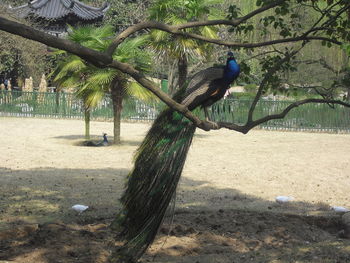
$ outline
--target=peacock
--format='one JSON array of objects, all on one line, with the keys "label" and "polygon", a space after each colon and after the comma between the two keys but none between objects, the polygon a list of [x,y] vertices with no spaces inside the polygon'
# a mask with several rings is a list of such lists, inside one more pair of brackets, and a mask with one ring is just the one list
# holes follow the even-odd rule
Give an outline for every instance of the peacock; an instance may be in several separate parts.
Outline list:
[{"label": "peacock", "polygon": [[103,134],[103,141],[97,142],[92,141],[88,141],[84,142],[84,145],[87,146],[97,147],[104,146],[108,146],[108,144],[107,133],[103,133],[102,136]]},{"label": "peacock", "polygon": [[[134,167],[128,176],[125,190],[121,198],[122,208],[117,217],[111,225],[112,229],[119,231],[117,236],[126,242],[118,253],[118,262],[134,262],[139,259],[153,241],[162,222],[164,215],[171,200],[175,193],[184,165],[189,148],[196,128],[194,124],[181,114],[169,108],[161,112],[148,132],[144,140],[136,152],[134,159]],[[232,52],[229,51],[226,65],[222,67],[210,67],[195,74],[188,84],[186,90],[178,92],[173,98],[187,106],[191,111],[199,107],[203,107],[208,118],[206,108],[222,98],[232,82],[239,76],[240,68]]]}]

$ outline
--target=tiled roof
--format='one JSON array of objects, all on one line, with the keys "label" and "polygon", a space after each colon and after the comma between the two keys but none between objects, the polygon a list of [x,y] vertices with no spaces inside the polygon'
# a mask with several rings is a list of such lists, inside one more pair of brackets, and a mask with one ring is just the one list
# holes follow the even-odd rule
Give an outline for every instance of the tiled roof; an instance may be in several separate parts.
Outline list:
[{"label": "tiled roof", "polygon": [[76,0],[34,0],[29,3],[25,5],[19,6],[11,9],[14,11],[21,17],[26,17],[29,15],[35,15],[35,16],[50,20],[50,19],[55,20],[66,16],[70,14],[76,15],[78,17],[83,20],[93,20],[97,19],[102,18],[110,6],[106,3],[100,8],[92,7],[80,2]]}]

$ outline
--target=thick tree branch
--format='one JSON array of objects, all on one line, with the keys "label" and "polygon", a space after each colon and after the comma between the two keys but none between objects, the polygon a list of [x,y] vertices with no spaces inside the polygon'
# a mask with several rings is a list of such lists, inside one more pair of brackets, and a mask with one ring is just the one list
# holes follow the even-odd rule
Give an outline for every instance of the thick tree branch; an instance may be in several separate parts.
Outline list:
[{"label": "thick tree branch", "polygon": [[17,35],[48,45],[48,46],[60,49],[65,50],[80,57],[85,59],[91,63],[96,65],[104,65],[110,63],[112,60],[112,58],[103,53],[82,46],[74,42],[64,39],[59,38],[35,29],[29,26],[12,21],[4,18],[0,16],[0,30]]},{"label": "thick tree branch", "polygon": [[217,122],[215,126],[214,124],[212,129],[219,129],[224,128],[237,131],[242,133],[245,134],[255,127],[270,120],[277,119],[282,119],[293,109],[302,105],[309,103],[320,103],[332,105],[337,104],[346,107],[350,108],[350,103],[344,102],[345,101],[326,99],[306,99],[304,100],[298,101],[291,104],[280,113],[278,114],[268,115],[264,117],[257,120],[248,122],[244,125],[238,125],[233,123],[223,122]]}]

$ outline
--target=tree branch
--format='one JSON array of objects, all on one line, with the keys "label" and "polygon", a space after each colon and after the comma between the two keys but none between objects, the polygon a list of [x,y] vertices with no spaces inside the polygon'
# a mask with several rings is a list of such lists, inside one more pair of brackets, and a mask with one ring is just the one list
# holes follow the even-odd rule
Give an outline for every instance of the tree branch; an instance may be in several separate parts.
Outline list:
[{"label": "tree branch", "polygon": [[[229,47],[254,48],[273,45],[277,44],[303,41],[316,40],[320,40],[334,43],[335,44],[339,45],[343,44],[339,41],[329,38],[317,36],[308,36],[304,34],[295,37],[279,39],[269,41],[253,43],[244,43],[225,41],[223,40],[205,37],[204,36],[192,33],[184,32],[178,29],[180,26],[171,26],[161,23],[153,21],[146,21],[148,22],[143,22],[130,27],[118,35],[109,47],[106,53],[107,55],[111,55],[114,51],[117,46],[124,41],[127,37],[136,32],[145,29],[156,29],[167,32],[172,34],[194,39],[200,40],[205,42],[224,46]],[[207,21],[205,24],[203,21],[202,25],[210,24],[211,21]]]},{"label": "tree branch", "polygon": [[278,114],[269,115],[254,121],[247,123],[246,128],[247,126],[248,131],[253,128],[261,124],[270,120],[277,119],[283,119],[291,110],[304,104],[311,103],[335,104],[341,105],[350,108],[350,104],[343,101],[338,100],[326,99],[316,99],[310,98],[312,99],[307,99],[295,102],[291,104],[280,113]]},{"label": "tree branch", "polygon": [[171,108],[181,113],[195,124],[199,128],[208,131],[216,128],[216,124],[205,120],[201,120],[190,111],[186,106],[176,102],[167,94],[157,87],[156,88],[155,84],[146,78],[141,73],[131,66],[129,64],[123,63],[113,60],[111,64],[107,65],[113,68],[117,69],[129,75],[135,79],[139,84],[148,89],[153,93]]},{"label": "tree branch", "polygon": [[[328,9],[324,11],[320,10],[319,11],[315,10],[320,13],[321,13],[321,15],[317,21],[313,24],[307,32],[305,32],[305,35],[307,35],[312,32],[317,31],[316,27],[331,10],[337,5],[341,2],[341,0],[337,2],[331,6],[327,8]],[[319,28],[321,28],[320,26]]]},{"label": "tree branch", "polygon": [[277,119],[283,119],[291,110],[304,104],[311,103],[320,103],[333,105],[335,104],[342,105],[342,106],[350,108],[350,103],[347,103],[343,101],[338,100],[324,99],[306,99],[304,100],[298,101],[291,104],[280,113],[278,114],[268,115],[264,117],[257,120],[248,122],[244,125],[239,125],[232,123],[224,122],[220,122],[214,123],[212,130],[213,129],[218,129],[225,128],[230,130],[234,130],[242,133],[245,134],[255,127],[270,120]]},{"label": "tree branch", "polygon": [[35,29],[29,26],[12,21],[4,18],[0,16],[0,30],[13,34],[48,45],[48,46],[60,49],[65,50],[80,57],[85,59],[91,63],[99,66],[107,64],[111,62],[112,58],[103,53],[99,52],[95,50],[84,47],[74,42],[64,39],[59,38]]},{"label": "tree branch", "polygon": [[[208,42],[209,38],[204,38],[204,40],[202,36],[196,34],[192,34],[181,31],[183,29],[204,26],[224,25],[237,26],[242,23],[246,21],[256,15],[273,8],[288,0],[277,0],[269,4],[259,8],[240,18],[229,20],[220,20],[198,21],[190,22],[179,25],[174,25],[170,26],[159,22],[153,21],[142,22],[128,28],[119,34],[109,46],[106,53],[109,55],[112,55],[117,46],[124,41],[124,39],[137,32],[146,29],[156,29],[160,30],[177,35],[203,40]],[[219,45],[225,45],[224,43]]]},{"label": "tree branch", "polygon": [[261,97],[263,91],[265,87],[268,82],[268,78],[273,74],[280,69],[281,65],[286,62],[292,57],[300,51],[304,46],[304,44],[302,47],[288,54],[282,59],[279,62],[279,63],[274,66],[270,69],[268,71],[265,75],[265,76],[260,85],[256,95],[252,103],[248,113],[248,118],[247,122],[249,123],[252,122],[253,116],[254,111],[257,104]]}]

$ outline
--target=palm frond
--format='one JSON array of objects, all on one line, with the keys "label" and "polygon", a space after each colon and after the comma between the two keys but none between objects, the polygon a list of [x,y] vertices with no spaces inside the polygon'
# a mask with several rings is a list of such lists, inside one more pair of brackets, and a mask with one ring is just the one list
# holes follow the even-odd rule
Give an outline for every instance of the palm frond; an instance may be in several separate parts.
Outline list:
[{"label": "palm frond", "polygon": [[68,39],[77,43],[78,43],[82,44],[91,40],[92,33],[94,29],[92,25],[85,25],[75,28],[69,25],[68,26],[69,33],[68,34]]},{"label": "palm frond", "polygon": [[85,84],[76,90],[76,93],[75,93],[77,97],[82,99],[84,103],[84,105],[88,108],[92,108],[96,106],[101,100],[104,97],[105,93],[100,87],[88,84]]},{"label": "palm frond", "polygon": [[129,82],[129,83],[126,90],[127,95],[128,95],[137,99],[150,103],[159,102],[159,98],[155,96],[152,92],[142,86],[138,83],[133,81],[134,82]]},{"label": "palm frond", "polygon": [[100,70],[96,70],[88,77],[87,82],[91,84],[92,85],[101,85],[108,86],[110,82],[111,83],[114,78],[118,73],[116,70],[104,69],[98,69]]},{"label": "palm frond", "polygon": [[151,67],[151,56],[145,51],[144,46],[149,43],[149,37],[145,36],[133,38],[123,42],[116,50],[114,54],[113,53],[113,58],[125,63],[130,63],[134,65],[136,69],[143,71],[149,71]]},{"label": "palm frond", "polygon": [[174,14],[168,14],[168,15],[165,19],[164,21],[168,24],[176,25],[183,24],[189,21],[184,17],[179,17],[178,15]]},{"label": "palm frond", "polygon": [[86,69],[86,65],[81,59],[77,59],[73,57],[69,57],[71,58],[65,62],[67,63],[63,63],[59,69],[59,71],[55,73],[54,81],[60,81],[60,79],[64,79],[67,76],[73,75],[83,71],[83,69]]},{"label": "palm frond", "polygon": [[66,78],[57,80],[57,81],[61,87],[68,88],[79,88],[82,83],[80,78],[73,76],[71,76]]},{"label": "palm frond", "polygon": [[206,37],[215,39],[215,38],[219,37],[217,35],[218,30],[214,27],[213,27],[206,26],[201,28],[201,34]]},{"label": "palm frond", "polygon": [[[176,1],[168,0],[156,0],[152,5],[150,9],[150,18],[170,24],[181,24],[190,20],[193,21],[206,19],[209,17],[212,19],[219,19],[224,16],[219,8],[213,8],[214,6],[222,3],[222,0],[189,0],[191,1],[183,0]],[[152,45],[155,51],[160,55],[165,53],[169,56],[175,58],[181,56],[185,56],[191,58],[201,56],[206,52],[210,51],[210,49],[208,50],[209,45],[204,45],[202,41],[200,41],[178,36],[174,36],[167,33],[155,30],[152,30],[149,35],[152,40],[153,40]],[[200,34],[207,37],[212,38],[216,37],[217,27],[198,27],[200,28],[185,29],[186,32]]]}]

